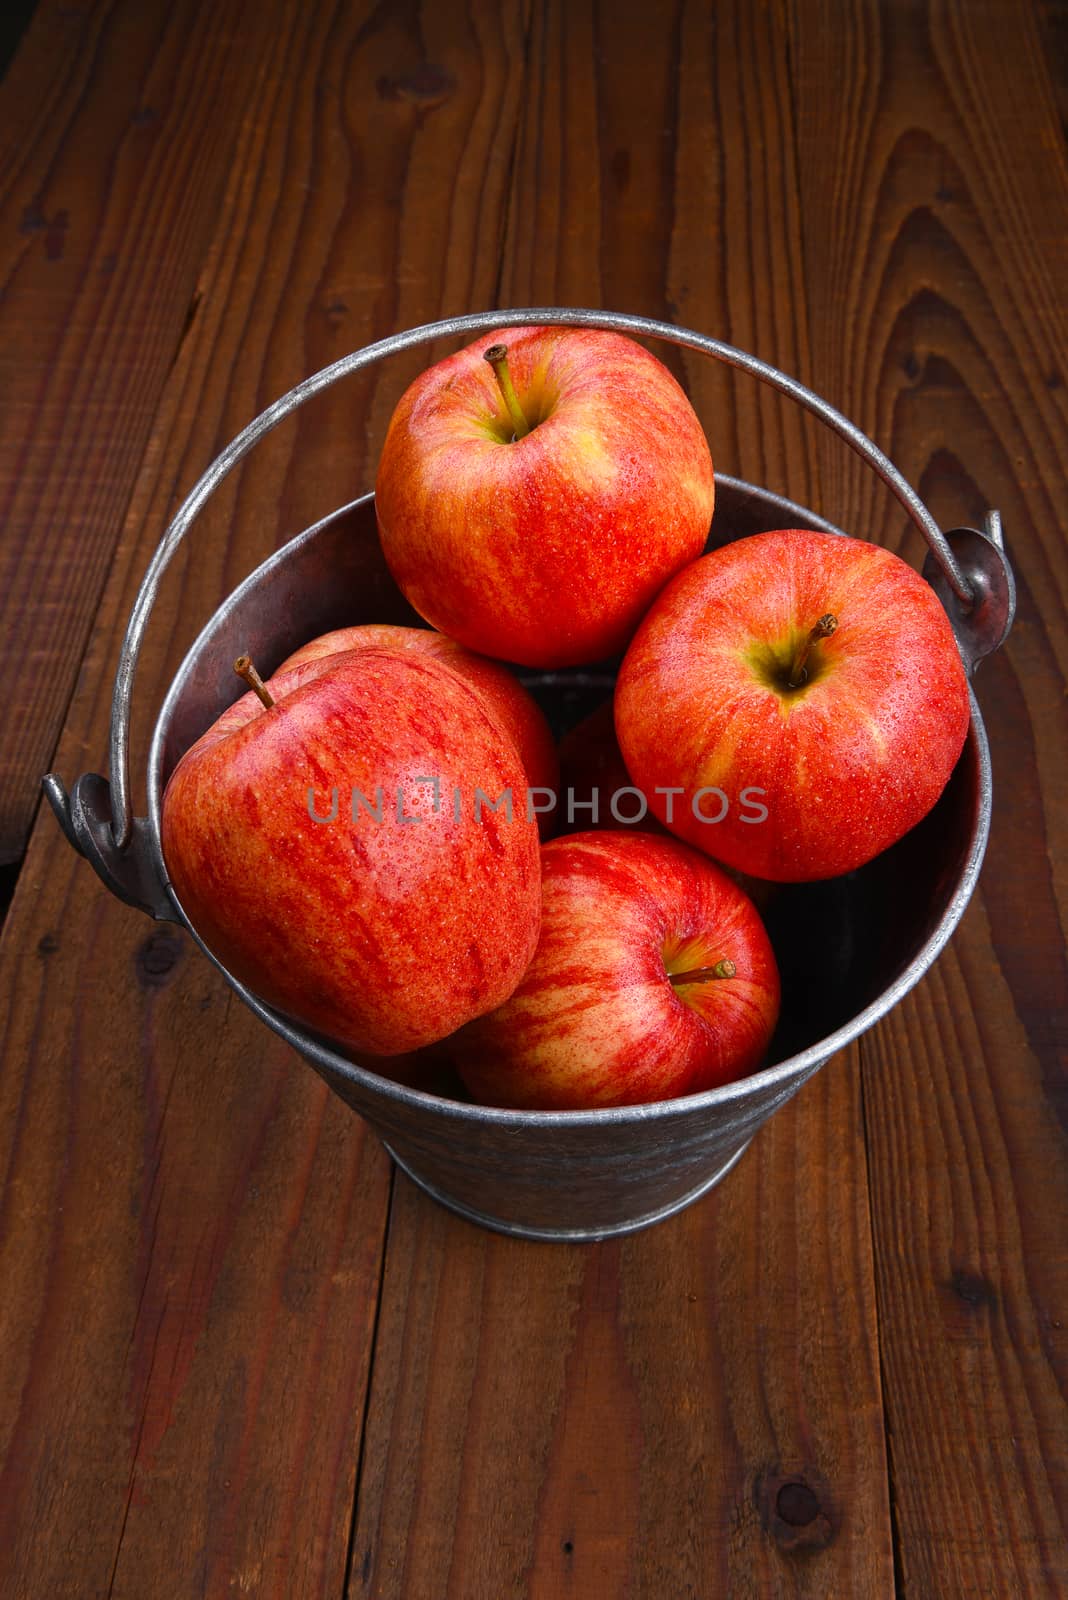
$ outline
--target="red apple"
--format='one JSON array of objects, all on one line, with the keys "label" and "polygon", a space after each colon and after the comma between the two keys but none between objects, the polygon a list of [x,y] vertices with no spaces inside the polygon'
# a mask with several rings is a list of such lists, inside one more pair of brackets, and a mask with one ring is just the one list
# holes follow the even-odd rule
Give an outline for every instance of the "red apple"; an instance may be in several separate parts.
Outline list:
[{"label": "red apple", "polygon": [[697,1092],[731,1081],[756,1067],[765,1054],[777,1019],[780,993],[776,963],[766,932],[751,902],[718,867],[673,839],[650,834],[592,831],[554,840],[542,847],[543,917],[537,953],[515,992],[503,1006],[467,1027],[456,1042],[455,1057],[461,1076],[477,1100],[524,1109],[576,1109],[648,1102]]},{"label": "red apple", "polygon": [[677,835],[744,873],[779,881],[803,881],[845,874],[886,849],[926,815],[944,789],[965,741],[970,715],[967,680],[948,619],[930,586],[898,556],[858,540],[817,532],[784,529],[730,543],[693,564],[669,585],[644,620],[621,666],[615,697],[616,728],[627,768],[657,814]]},{"label": "red apple", "polygon": [[369,624],[334,630],[304,645],[282,663],[279,673],[306,661],[341,652],[370,648],[430,655],[444,663],[478,690],[486,708],[516,746],[531,790],[544,791],[531,802],[536,807],[540,828],[549,830],[548,795],[555,795],[559,779],[559,764],[551,731],[541,708],[506,667],[467,650],[455,640],[434,630],[386,624]]},{"label": "red apple", "polygon": [[[237,700],[181,759],[163,798],[162,847],[171,882],[194,928],[229,971],[269,1003],[353,1051],[389,1055],[416,1050],[502,1002],[517,984],[535,947],[540,913],[538,835],[521,802],[527,782],[517,753],[472,687],[440,661],[411,651],[361,650],[312,658],[268,680],[265,706],[253,692]],[[510,789],[515,798],[512,815],[487,808]]]},{"label": "red apple", "polygon": [[[563,736],[559,747],[560,775],[559,801],[555,818],[557,832],[584,831],[594,826],[602,829],[637,828],[659,834],[663,829],[648,801],[648,797],[634,787],[620,751],[615,730],[613,701],[609,699]],[[778,891],[775,885],[724,866],[726,871],[750,899],[763,917]],[[591,809],[592,796],[597,793],[596,817]],[[569,807],[573,820],[568,823]]]},{"label": "red apple", "polygon": [[592,828],[609,829],[641,828],[647,831],[660,832],[660,825],[650,812],[647,800],[634,788],[620,752],[614,726],[613,702],[611,697],[564,735],[559,747],[560,777],[556,824],[560,832],[588,831]]},{"label": "red apple", "polygon": [[702,552],[709,531],[714,499],[712,464],[700,423],[681,388],[662,363],[633,341],[607,331],[540,327],[508,329],[489,335],[423,373],[404,394],[389,425],[376,480],[376,510],[385,557],[400,588],[421,616],[474,651],[524,664],[548,667],[587,662],[621,652],[654,596],[673,573]]}]

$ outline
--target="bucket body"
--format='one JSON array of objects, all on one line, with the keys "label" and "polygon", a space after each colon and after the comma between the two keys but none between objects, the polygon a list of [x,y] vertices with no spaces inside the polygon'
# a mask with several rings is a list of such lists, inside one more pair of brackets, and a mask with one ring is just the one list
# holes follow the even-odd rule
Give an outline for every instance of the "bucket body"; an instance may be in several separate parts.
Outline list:
[{"label": "bucket body", "polygon": [[[775,1065],[720,1089],[669,1102],[588,1112],[530,1113],[479,1107],[466,1099],[458,1079],[429,1092],[393,1082],[368,1062],[354,1063],[229,980],[267,1025],[286,1038],[345,1101],[369,1121],[402,1169],[445,1205],[487,1226],[533,1238],[583,1240],[634,1230],[671,1214],[698,1197],[729,1170],[765,1119],[806,1081],[832,1053],[882,1015],[928,967],[962,912],[977,874],[989,821],[990,785],[982,723],[973,699],[973,725],[957,769],[933,813],[898,845],[857,872],[823,883],[778,886],[765,915],[784,981],[782,1016],[769,1058]],[[158,837],[162,792],[179,757],[235,698],[233,660],[248,651],[266,677],[300,644],[335,627],[375,621],[418,623],[388,574],[377,539],[372,496],[330,514],[267,560],[227,599],[201,633],[172,684],[158,720],[150,756],[148,842],[161,883],[168,883]],[[720,477],[710,545],[781,526],[830,527],[814,514],[747,484]],[[530,676],[532,689],[558,729],[577,720],[611,692],[613,665]]]}]

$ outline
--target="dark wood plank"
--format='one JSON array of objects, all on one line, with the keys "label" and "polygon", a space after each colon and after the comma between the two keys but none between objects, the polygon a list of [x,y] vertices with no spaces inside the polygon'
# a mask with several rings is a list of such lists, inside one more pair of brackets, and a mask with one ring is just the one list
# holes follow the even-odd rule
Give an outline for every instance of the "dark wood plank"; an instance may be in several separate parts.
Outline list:
[{"label": "dark wood plank", "polygon": [[13,685],[0,734],[0,864],[21,858],[39,798],[39,779],[51,761],[160,395],[196,300],[197,275],[214,228],[245,92],[265,63],[267,39],[242,0],[211,8],[189,0],[173,3],[68,5],[42,0],[0,91],[0,310],[4,325],[0,446],[0,677]]},{"label": "dark wood plank", "polygon": [[[977,4],[828,6],[798,2],[793,17],[804,215],[814,367],[823,390],[869,428],[922,491],[943,524],[979,523],[988,505],[1001,508],[1019,587],[1018,621],[1007,646],[976,679],[993,751],[996,819],[979,893],[951,947],[920,990],[862,1042],[894,1507],[904,1594],[1033,1595],[1068,1591],[1068,1260],[1068,1126],[1065,928],[1065,791],[1068,775],[1064,714],[1068,548],[1062,470],[1068,451],[1068,333],[1063,292],[1068,185],[1065,139],[1033,6],[1003,7]],[[841,454],[828,451],[823,467],[840,515],[906,549],[900,516],[871,494]]]},{"label": "dark wood plank", "polygon": [[[20,1598],[212,1594],[316,1597],[342,1593],[389,1190],[389,1162],[359,1121],[237,1003],[179,931],[150,924],[110,899],[45,816],[36,828],[0,944],[4,1063],[0,1087],[0,1591]],[[270,399],[326,360],[389,326],[494,298],[494,255],[467,256],[475,237],[500,237],[521,64],[521,14],[486,2],[470,6],[264,5],[245,49],[260,65],[233,111],[241,130],[211,249],[200,270],[201,304],[169,380],[150,437],[57,758],[65,776],[105,764],[109,690],[119,641],[143,567],[177,500],[227,439]],[[184,641],[279,535],[355,493],[387,395],[375,385],[322,400],[315,415],[330,448],[303,421],[237,476],[167,588],[138,676],[135,760]],[[454,237],[462,262],[443,261],[442,240]]]},{"label": "dark wood plank", "polygon": [[877,1361],[869,1318],[857,1316],[857,1286],[870,1272],[870,1245],[859,1141],[859,1085],[845,1056],[805,1091],[805,1101],[777,1115],[720,1192],[646,1234],[590,1247],[536,1245],[484,1234],[445,1213],[397,1179],[349,1594],[386,1600],[424,1593],[452,1597],[583,1595],[891,1595],[893,1590]]},{"label": "dark wood plank", "polygon": [[[13,1596],[224,1592],[230,1583],[263,1593],[336,1594],[344,1564],[351,1481],[379,1273],[380,1229],[365,1224],[382,1213],[388,1188],[387,1164],[368,1134],[274,1042],[250,1039],[228,1025],[229,998],[207,976],[188,940],[171,931],[152,932],[105,901],[62,856],[62,842],[37,835],[25,872],[42,887],[30,919],[16,905],[11,920],[27,937],[5,956],[4,1170],[0,1515],[0,1587]],[[63,986],[76,1000],[65,1007],[55,997]]]},{"label": "dark wood plank", "polygon": [[[776,1117],[720,1191],[673,1220],[629,1240],[582,1248],[534,1245],[480,1233],[445,1215],[398,1179],[368,1420],[350,1594],[388,1600],[411,1596],[892,1594],[893,1576],[857,1056],[848,1052]],[[800,248],[800,239],[789,79],[784,50],[758,9],[680,2],[671,6],[548,4],[535,11],[502,290],[505,304],[596,303],[680,320],[730,338],[805,375],[808,340]],[[808,495],[816,461],[803,422],[773,397],[698,362],[675,363],[692,384],[719,465]],[[738,144],[737,128],[764,129],[758,163]]]}]

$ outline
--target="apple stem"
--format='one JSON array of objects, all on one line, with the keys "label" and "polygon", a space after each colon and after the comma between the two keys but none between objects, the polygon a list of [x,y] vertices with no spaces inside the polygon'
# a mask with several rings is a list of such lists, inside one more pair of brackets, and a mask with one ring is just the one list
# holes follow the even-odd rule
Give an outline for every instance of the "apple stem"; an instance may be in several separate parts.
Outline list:
[{"label": "apple stem", "polygon": [[511,378],[507,357],[507,347],[502,344],[495,344],[484,351],[484,358],[492,367],[514,431],[512,443],[526,436],[531,430],[521,406]]},{"label": "apple stem", "polygon": [[270,694],[248,655],[242,655],[234,662],[234,670],[258,696],[265,709],[270,709],[275,705],[275,701]]},{"label": "apple stem", "polygon": [[795,689],[801,687],[807,679],[806,663],[813,644],[819,640],[828,637],[834,633],[838,626],[838,620],[831,612],[821,616],[794,657],[788,677],[788,687]]},{"label": "apple stem", "polygon": [[678,973],[669,974],[669,982],[676,987],[694,983],[701,983],[717,979],[726,979],[733,978],[737,971],[735,963],[728,958],[724,958],[713,965]]}]

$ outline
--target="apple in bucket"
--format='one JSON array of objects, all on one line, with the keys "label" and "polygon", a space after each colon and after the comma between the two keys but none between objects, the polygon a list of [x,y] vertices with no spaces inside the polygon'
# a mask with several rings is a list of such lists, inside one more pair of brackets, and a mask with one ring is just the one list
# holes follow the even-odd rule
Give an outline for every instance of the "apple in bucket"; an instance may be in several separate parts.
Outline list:
[{"label": "apple in bucket", "polygon": [[429,653],[378,649],[313,654],[262,684],[246,657],[236,667],[252,686],[180,759],[163,794],[161,840],[169,878],[193,927],[229,971],[264,1001],[356,1053],[387,1056],[418,1050],[502,1002],[519,982],[536,945],[540,916],[538,833],[525,808],[526,777],[518,753],[471,684]]},{"label": "apple in bucket", "polygon": [[[541,830],[547,835],[552,825],[552,801],[559,785],[559,761],[551,730],[542,709],[511,672],[499,662],[475,654],[437,630],[388,624],[366,624],[335,630],[313,640],[289,656],[278,670],[283,672],[306,661],[357,649],[380,649],[429,655],[442,662],[476,688],[485,707],[515,745],[523,765]],[[516,804],[523,804],[522,796],[516,796]]]},{"label": "apple in bucket", "polygon": [[691,565],[665,588],[637,631],[622,663],[615,694],[615,724],[626,767],[659,818],[677,835],[724,863],[754,877],[784,882],[822,879],[850,872],[889,847],[920,821],[937,802],[961,753],[971,718],[967,680],[948,617],[930,586],[897,555],[852,538],[803,530],[763,532],[726,545]]},{"label": "apple in bucket", "polygon": [[613,703],[610,697],[565,734],[559,746],[560,800],[557,807],[557,827],[560,832],[586,831],[594,827],[602,829],[637,828],[657,832],[660,825],[650,813],[644,796],[634,789],[620,753],[614,725]]},{"label": "apple in bucket", "polygon": [[779,1015],[780,981],[771,945],[755,906],[725,872],[675,839],[641,832],[588,832],[555,839],[542,847],[543,926],[534,958],[510,1000],[465,1028],[455,1042],[454,1059],[463,1080],[476,1099],[493,1105],[542,1110],[584,1109],[640,1103],[695,1093],[732,1081],[760,1065]]},{"label": "apple in bucket", "polygon": [[714,497],[712,461],[702,428],[685,394],[667,368],[640,345],[616,333],[558,327],[526,327],[490,334],[422,373],[401,398],[389,425],[375,481],[376,512],[383,551],[396,582],[421,616],[474,651],[531,666],[575,666],[621,652],[656,594],[672,574],[701,553],[709,533]]}]

